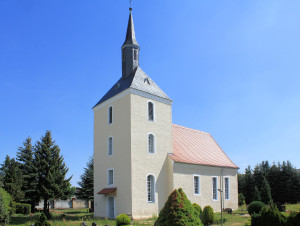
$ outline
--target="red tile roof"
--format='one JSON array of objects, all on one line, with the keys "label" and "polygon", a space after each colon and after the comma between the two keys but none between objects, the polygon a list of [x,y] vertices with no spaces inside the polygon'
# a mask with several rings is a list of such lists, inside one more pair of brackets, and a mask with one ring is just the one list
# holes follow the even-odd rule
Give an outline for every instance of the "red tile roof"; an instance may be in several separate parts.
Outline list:
[{"label": "red tile roof", "polygon": [[172,124],[173,148],[173,154],[169,154],[170,158],[176,162],[180,162],[184,163],[205,165],[234,168],[238,168],[227,156],[224,152],[209,133],[202,132],[197,130],[192,129]]},{"label": "red tile roof", "polygon": [[118,188],[105,188],[103,189],[96,194],[102,194],[106,195],[115,193],[117,189]]}]

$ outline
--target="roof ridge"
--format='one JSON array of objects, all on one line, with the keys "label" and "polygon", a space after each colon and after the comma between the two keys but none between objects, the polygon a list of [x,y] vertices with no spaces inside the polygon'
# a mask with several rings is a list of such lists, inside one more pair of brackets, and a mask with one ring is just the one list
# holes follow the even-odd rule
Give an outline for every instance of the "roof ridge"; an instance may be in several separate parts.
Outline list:
[{"label": "roof ridge", "polygon": [[184,129],[189,130],[196,132],[198,132],[210,135],[211,137],[211,134],[207,132],[202,131],[190,128],[178,125],[172,123],[172,126],[176,126]]}]

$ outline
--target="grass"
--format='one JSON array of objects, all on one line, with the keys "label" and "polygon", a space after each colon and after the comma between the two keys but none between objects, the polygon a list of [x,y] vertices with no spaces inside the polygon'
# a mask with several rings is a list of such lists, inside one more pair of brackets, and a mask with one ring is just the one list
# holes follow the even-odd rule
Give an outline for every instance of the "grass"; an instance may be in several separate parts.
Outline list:
[{"label": "grass", "polygon": [[[70,225],[75,225],[79,226],[83,221],[89,226],[91,226],[93,222],[100,226],[100,225],[104,226],[105,225],[115,226],[116,224],[115,220],[111,220],[95,218],[92,213],[88,213],[88,209],[66,209],[62,210],[56,210],[50,211],[53,217],[49,222],[53,225],[61,226]],[[231,215],[227,213],[223,213],[223,217],[227,219],[224,225],[240,226],[249,225],[250,217],[248,214],[246,206],[241,206],[238,210],[234,211]],[[31,226],[39,217],[41,213],[37,213],[33,215],[25,216],[20,214],[16,214],[12,216],[10,224],[11,225]],[[134,226],[142,225],[145,226],[153,226],[157,216],[154,216],[148,219],[135,221],[133,223]],[[296,204],[286,204],[286,210],[300,212],[300,203]],[[221,213],[215,213],[215,218],[221,220]],[[221,225],[219,224],[213,224],[216,225]]]},{"label": "grass", "polygon": [[[112,226],[116,225],[115,221],[113,220],[109,220],[97,218],[93,217],[93,213],[88,213],[88,209],[67,209],[65,210],[55,210],[51,211],[52,219],[48,221],[52,225],[62,226],[69,225],[78,225],[78,226],[83,222],[90,226],[94,222],[98,225],[108,225]],[[36,213],[36,214],[28,216],[26,216],[18,214],[13,215],[11,219],[10,225],[15,225],[30,226],[39,218],[40,214],[41,213]]]},{"label": "grass", "polygon": [[298,204],[288,204],[284,205],[286,206],[286,211],[291,211],[300,212],[300,203],[296,203]]}]

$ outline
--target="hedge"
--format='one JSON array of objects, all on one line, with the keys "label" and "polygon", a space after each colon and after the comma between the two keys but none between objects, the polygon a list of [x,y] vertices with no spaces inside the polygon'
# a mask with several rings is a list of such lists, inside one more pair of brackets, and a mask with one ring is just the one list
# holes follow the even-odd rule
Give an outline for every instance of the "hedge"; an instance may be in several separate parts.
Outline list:
[{"label": "hedge", "polygon": [[16,203],[16,213],[19,214],[27,215],[31,213],[31,206],[30,204]]}]

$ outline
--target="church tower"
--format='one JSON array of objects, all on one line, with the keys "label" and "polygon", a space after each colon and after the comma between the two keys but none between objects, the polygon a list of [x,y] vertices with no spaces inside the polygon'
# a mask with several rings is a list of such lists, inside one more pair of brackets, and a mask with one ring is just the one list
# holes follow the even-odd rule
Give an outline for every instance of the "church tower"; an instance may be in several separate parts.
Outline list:
[{"label": "church tower", "polygon": [[168,154],[172,153],[172,101],[144,71],[139,67],[139,54],[140,48],[136,40],[132,12],[130,8],[127,30],[125,41],[121,48],[122,70],[122,76],[100,100],[93,108],[94,114],[94,194],[95,216],[113,218],[122,213],[128,214],[135,218],[141,218],[150,217],[154,214],[158,215],[173,187],[173,168]]}]

